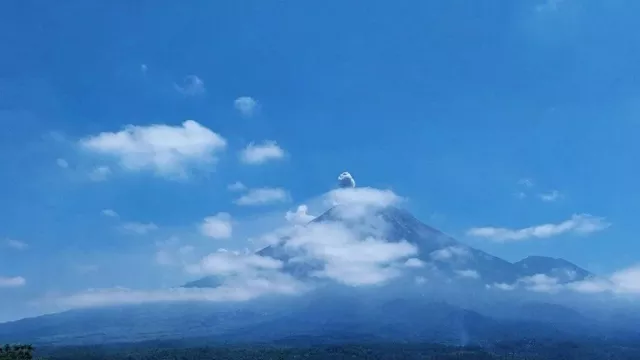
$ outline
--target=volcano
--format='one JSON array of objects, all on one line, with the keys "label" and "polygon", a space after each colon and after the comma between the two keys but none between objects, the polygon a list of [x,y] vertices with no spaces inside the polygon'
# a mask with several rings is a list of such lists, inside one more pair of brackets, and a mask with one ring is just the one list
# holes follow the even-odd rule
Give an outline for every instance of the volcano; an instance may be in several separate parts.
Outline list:
[{"label": "volcano", "polygon": [[[304,228],[325,224],[337,224],[362,238],[382,238],[389,243],[405,243],[416,249],[410,260],[416,266],[408,267],[403,275],[392,279],[382,286],[352,287],[331,283],[300,296],[275,295],[230,303],[198,301],[157,301],[151,304],[123,305],[75,310],[0,324],[0,338],[5,342],[27,342],[35,344],[85,344],[155,340],[174,340],[209,343],[213,341],[262,342],[301,339],[338,342],[371,339],[401,341],[440,341],[457,343],[482,342],[521,337],[550,337],[585,336],[586,332],[605,331],[577,311],[559,306],[524,306],[506,298],[481,305],[481,293],[494,284],[513,284],[523,277],[542,274],[549,276],[564,274],[558,281],[575,281],[594,276],[589,272],[563,259],[532,257],[513,263],[467,245],[440,231],[421,222],[407,211],[394,206],[366,209],[336,205],[307,224]],[[299,261],[299,253],[291,250],[289,236],[283,236],[279,241],[256,252],[259,257],[269,257],[283,264],[279,271],[292,278],[303,281],[314,280],[327,264],[320,262]],[[222,278],[207,276],[183,285],[185,291],[214,290],[225,285]],[[525,308],[534,309],[537,315],[522,315]],[[456,291],[442,291],[438,284],[445,284]],[[506,313],[509,307],[515,309],[510,316],[497,316]],[[412,280],[425,279],[426,284]],[[570,321],[562,322],[564,314]],[[554,320],[545,322],[538,319]]]}]

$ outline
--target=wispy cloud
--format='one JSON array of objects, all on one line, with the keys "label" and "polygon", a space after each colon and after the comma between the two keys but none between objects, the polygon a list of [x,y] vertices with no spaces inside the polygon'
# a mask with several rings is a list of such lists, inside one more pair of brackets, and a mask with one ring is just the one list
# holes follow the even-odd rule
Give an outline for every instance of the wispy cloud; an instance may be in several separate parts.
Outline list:
[{"label": "wispy cloud", "polygon": [[569,219],[560,223],[554,224],[549,223],[520,229],[514,229],[495,227],[481,227],[469,229],[467,235],[488,239],[499,242],[520,241],[536,238],[548,238],[568,233],[587,234],[603,230],[609,227],[611,224],[601,217],[597,217],[587,214],[576,214]]},{"label": "wispy cloud", "polygon": [[102,215],[109,217],[119,217],[118,213],[111,209],[103,209],[101,212]]},{"label": "wispy cloud", "polygon": [[244,184],[238,181],[235,181],[237,182],[228,185],[227,188],[229,191],[233,191],[234,192],[246,190],[247,188]]},{"label": "wispy cloud", "polygon": [[539,198],[543,201],[548,202],[554,202],[560,199],[561,199],[562,195],[559,191],[555,190],[552,191],[547,193],[545,193],[539,194]]},{"label": "wispy cloud", "polygon": [[6,239],[5,244],[8,247],[17,250],[25,250],[29,247],[27,243],[14,239]]},{"label": "wispy cloud", "polygon": [[77,272],[85,274],[90,273],[91,273],[95,272],[99,270],[99,266],[94,264],[77,264],[73,267]]},{"label": "wispy cloud", "polygon": [[535,10],[538,12],[554,12],[558,10],[559,6],[560,6],[566,1],[564,0],[544,0],[543,2],[537,5],[536,4]]},{"label": "wispy cloud", "polygon": [[480,278],[480,274],[475,270],[465,269],[467,270],[457,270],[455,271],[458,276],[465,278],[478,279]]},{"label": "wispy cloud", "polygon": [[0,276],[0,288],[20,287],[25,285],[26,283],[26,279],[20,276],[14,277],[4,277]]},{"label": "wispy cloud", "polygon": [[186,76],[180,83],[173,84],[176,90],[184,95],[189,96],[195,96],[204,94],[206,91],[204,83],[202,79],[195,75]]},{"label": "wispy cloud", "polygon": [[214,239],[226,239],[231,237],[233,228],[231,218],[231,216],[227,213],[222,212],[215,215],[211,216],[205,218],[203,222],[200,226],[201,233],[205,235]]},{"label": "wispy cloud", "polygon": [[187,120],[180,126],[159,125],[139,126],[129,125],[124,130],[117,132],[105,132],[82,139],[79,144],[85,149],[95,153],[110,156],[116,158],[124,169],[132,171],[150,170],[160,175],[167,176],[185,176],[187,167],[191,165],[209,165],[216,162],[218,153],[225,149],[227,143],[225,139],[216,133],[192,120]]},{"label": "wispy cloud", "polygon": [[125,223],[120,227],[124,230],[128,232],[143,235],[158,229],[158,225],[151,223],[127,222],[129,223]]},{"label": "wispy cloud", "polygon": [[92,171],[88,174],[89,178],[93,181],[99,182],[100,181],[104,181],[109,177],[112,172],[109,166],[99,166],[92,169]]},{"label": "wispy cloud", "polygon": [[266,205],[271,203],[286,202],[290,200],[290,196],[288,192],[281,188],[259,188],[255,189],[251,189],[245,194],[240,197],[234,201],[237,205],[246,206]]},{"label": "wispy cloud", "polygon": [[69,166],[68,162],[65,159],[61,158],[57,158],[59,159],[56,159],[56,163],[59,167],[67,169]]},{"label": "wispy cloud", "polygon": [[258,108],[258,102],[251,97],[247,96],[243,96],[237,98],[234,102],[234,106],[236,110],[240,112],[240,114],[246,117],[250,117],[253,116]]},{"label": "wispy cloud", "polygon": [[522,178],[518,180],[518,184],[527,188],[530,188],[534,186],[534,182],[532,179],[528,178]]},{"label": "wispy cloud", "polygon": [[283,149],[279,147],[275,141],[268,140],[259,144],[251,143],[244,149],[241,151],[240,156],[241,161],[246,164],[255,165],[262,164],[268,161],[280,159],[284,157],[285,153]]},{"label": "wispy cloud", "polygon": [[433,251],[430,254],[431,259],[438,261],[447,261],[451,259],[456,257],[465,258],[469,257],[471,255],[470,251],[466,248],[459,246],[451,246],[447,247]]}]

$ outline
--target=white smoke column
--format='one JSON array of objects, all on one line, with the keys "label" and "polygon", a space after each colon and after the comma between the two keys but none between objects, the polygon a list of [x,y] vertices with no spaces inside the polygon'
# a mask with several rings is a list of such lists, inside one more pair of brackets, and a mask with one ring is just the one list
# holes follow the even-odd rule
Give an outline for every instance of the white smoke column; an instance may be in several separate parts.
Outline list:
[{"label": "white smoke column", "polygon": [[344,172],[339,175],[338,179],[340,188],[354,188],[356,185],[355,181],[351,174],[348,172]]}]

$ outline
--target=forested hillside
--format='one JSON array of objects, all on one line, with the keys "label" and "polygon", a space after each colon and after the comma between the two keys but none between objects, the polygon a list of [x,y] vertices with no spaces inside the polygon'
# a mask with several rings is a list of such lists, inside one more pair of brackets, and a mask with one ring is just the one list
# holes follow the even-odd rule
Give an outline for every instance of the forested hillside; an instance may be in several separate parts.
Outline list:
[{"label": "forested hillside", "polygon": [[640,344],[632,344],[601,342],[552,342],[524,340],[517,342],[506,342],[489,345],[485,347],[460,347],[435,344],[367,344],[323,345],[302,347],[288,346],[225,346],[175,347],[161,343],[151,343],[116,346],[91,346],[38,348],[34,350],[28,346],[8,347],[0,353],[0,360],[30,359],[33,350],[33,359],[66,360],[173,360],[236,359],[240,360],[273,359],[330,359],[407,359],[506,360],[636,360],[640,359]]}]

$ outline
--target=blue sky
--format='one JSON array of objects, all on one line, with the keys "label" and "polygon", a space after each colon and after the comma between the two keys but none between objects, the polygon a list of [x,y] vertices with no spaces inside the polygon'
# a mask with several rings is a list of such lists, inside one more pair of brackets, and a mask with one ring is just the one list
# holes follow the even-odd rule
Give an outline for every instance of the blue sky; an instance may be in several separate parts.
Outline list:
[{"label": "blue sky", "polygon": [[[221,247],[243,249],[250,233],[272,226],[270,221],[334,188],[339,173],[349,170],[359,186],[392,190],[418,218],[476,247],[513,261],[532,254],[562,257],[604,275],[640,262],[636,215],[640,210],[636,163],[640,89],[636,15],[640,3],[629,1],[561,0],[492,2],[418,1],[395,4],[384,1],[318,3],[246,1],[227,2],[191,1],[188,6],[169,1],[75,1],[59,2],[12,2],[0,10],[0,120],[6,130],[0,133],[0,247],[0,310],[0,320],[39,312],[27,302],[91,288],[154,288],[174,286],[195,278],[163,263],[161,253],[207,253]],[[209,237],[201,227],[210,216]],[[238,181],[247,189],[228,189]]]}]

